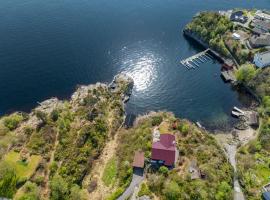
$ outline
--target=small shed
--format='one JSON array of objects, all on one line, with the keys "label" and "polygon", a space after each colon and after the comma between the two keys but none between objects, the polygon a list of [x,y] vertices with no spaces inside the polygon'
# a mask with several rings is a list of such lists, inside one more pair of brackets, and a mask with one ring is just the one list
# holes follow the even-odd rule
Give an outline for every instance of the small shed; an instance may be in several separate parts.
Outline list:
[{"label": "small shed", "polygon": [[144,168],[144,152],[142,151],[136,151],[134,156],[133,163],[133,167],[136,168]]},{"label": "small shed", "polygon": [[237,33],[233,33],[232,35],[233,39],[238,40],[242,39],[241,38],[241,36]]},{"label": "small shed", "polygon": [[234,62],[232,60],[226,59],[223,64],[222,66],[222,70],[228,71],[229,70],[233,70],[234,66]]},{"label": "small shed", "polygon": [[259,126],[259,118],[257,113],[255,112],[253,112],[250,114],[249,121],[250,126],[257,127]]}]

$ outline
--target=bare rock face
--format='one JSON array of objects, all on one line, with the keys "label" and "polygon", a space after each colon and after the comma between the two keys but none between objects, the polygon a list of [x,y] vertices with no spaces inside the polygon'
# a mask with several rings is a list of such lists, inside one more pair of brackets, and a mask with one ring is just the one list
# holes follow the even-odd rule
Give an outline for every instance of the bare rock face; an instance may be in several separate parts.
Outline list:
[{"label": "bare rock face", "polygon": [[48,99],[38,104],[40,105],[34,110],[39,111],[41,111],[47,114],[49,114],[55,109],[59,108],[63,103],[62,101],[58,100],[58,98],[54,97],[49,99]]},{"label": "bare rock face", "polygon": [[125,102],[127,102],[128,101],[132,91],[134,84],[134,83],[133,79],[129,76],[125,74],[121,73],[121,74],[116,75],[113,80],[111,84],[109,84],[109,85],[111,92],[116,93],[121,93],[122,100]]}]

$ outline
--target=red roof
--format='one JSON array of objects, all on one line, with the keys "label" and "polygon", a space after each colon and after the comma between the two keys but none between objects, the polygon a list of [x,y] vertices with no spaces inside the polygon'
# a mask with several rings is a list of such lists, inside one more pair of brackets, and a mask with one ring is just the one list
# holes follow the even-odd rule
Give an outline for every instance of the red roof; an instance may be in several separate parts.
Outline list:
[{"label": "red roof", "polygon": [[136,151],[134,157],[133,163],[133,167],[137,167],[142,168],[144,167],[144,152],[140,151]]},{"label": "red roof", "polygon": [[175,136],[171,134],[161,134],[160,137],[160,141],[153,143],[152,148],[152,154],[151,158],[154,160],[161,160],[165,162],[164,164],[168,166],[170,166],[174,165],[175,159],[176,147],[175,140]]}]

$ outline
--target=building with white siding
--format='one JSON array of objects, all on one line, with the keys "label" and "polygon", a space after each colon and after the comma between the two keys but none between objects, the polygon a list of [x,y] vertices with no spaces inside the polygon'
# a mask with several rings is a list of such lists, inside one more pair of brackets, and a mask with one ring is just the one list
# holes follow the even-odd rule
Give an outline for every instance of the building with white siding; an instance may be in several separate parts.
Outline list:
[{"label": "building with white siding", "polygon": [[257,11],[256,11],[255,15],[255,19],[261,20],[265,21],[264,20],[270,21],[270,15],[266,13],[262,12],[264,11],[259,10]]},{"label": "building with white siding", "polygon": [[254,62],[257,67],[262,68],[268,66],[270,66],[270,51],[266,51],[268,52],[259,53],[255,54],[254,58]]}]

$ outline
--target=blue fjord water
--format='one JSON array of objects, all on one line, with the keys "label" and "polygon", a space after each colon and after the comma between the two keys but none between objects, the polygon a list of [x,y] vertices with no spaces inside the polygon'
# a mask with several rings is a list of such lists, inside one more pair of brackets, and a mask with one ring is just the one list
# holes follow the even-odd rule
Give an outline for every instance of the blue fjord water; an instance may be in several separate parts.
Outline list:
[{"label": "blue fjord water", "polygon": [[194,121],[200,121],[209,128],[214,128],[228,125],[232,120],[230,116],[230,109],[235,105],[244,107],[246,99],[241,94],[231,89],[230,84],[224,84],[219,75],[220,64],[215,61],[204,63],[197,70],[188,71],[179,64],[180,60],[202,50],[198,45],[185,39],[181,33],[184,26],[191,20],[193,15],[202,10],[222,10],[236,7],[253,8],[270,8],[270,0],[234,0],[138,0],[134,1],[128,0],[21,0],[6,1],[1,0],[0,6],[0,115],[17,110],[28,111],[37,105],[37,102],[55,96],[59,98],[68,98],[79,84],[88,84],[98,82],[110,82],[115,74],[125,72],[133,77],[135,81],[135,86],[130,100],[127,106],[127,113],[141,114],[153,110],[164,110],[173,111],[177,116],[188,118]]}]

